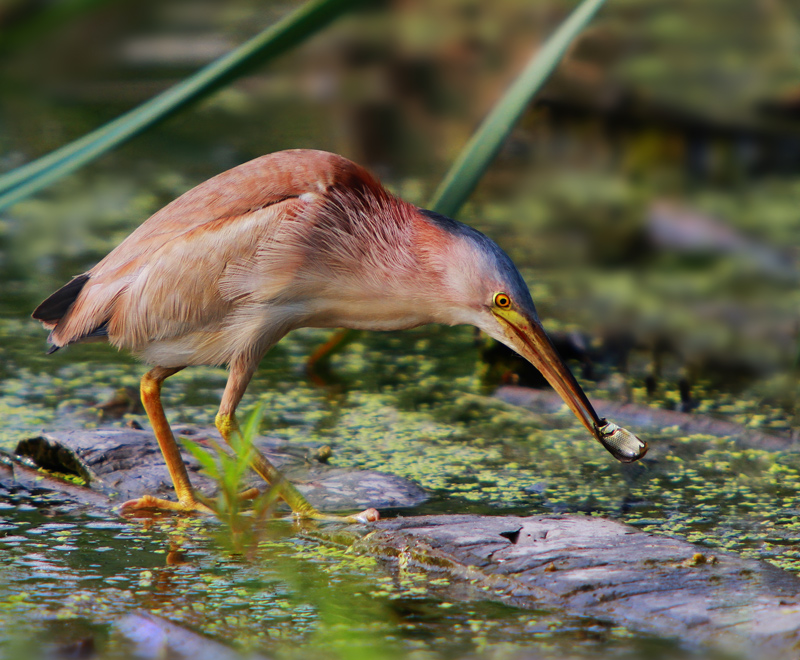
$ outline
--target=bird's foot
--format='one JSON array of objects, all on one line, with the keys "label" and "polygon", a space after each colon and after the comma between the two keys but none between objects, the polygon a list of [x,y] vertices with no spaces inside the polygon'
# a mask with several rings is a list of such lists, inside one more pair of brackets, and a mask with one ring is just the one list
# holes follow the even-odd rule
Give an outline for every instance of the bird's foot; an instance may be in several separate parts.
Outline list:
[{"label": "bird's foot", "polygon": [[255,487],[253,487],[238,493],[238,499],[241,501],[249,501],[257,499],[262,493],[262,491]]},{"label": "bird's foot", "polygon": [[159,498],[149,495],[145,495],[140,498],[124,502],[120,507],[121,514],[134,514],[140,512],[164,511],[176,513],[196,513],[209,514],[213,515],[214,511],[193,496],[177,501],[172,501]]},{"label": "bird's foot", "polygon": [[359,513],[346,516],[322,513],[314,509],[298,511],[293,512],[294,517],[301,520],[313,520],[335,522],[358,523],[362,523],[377,522],[380,518],[380,514],[375,508],[369,508]]}]

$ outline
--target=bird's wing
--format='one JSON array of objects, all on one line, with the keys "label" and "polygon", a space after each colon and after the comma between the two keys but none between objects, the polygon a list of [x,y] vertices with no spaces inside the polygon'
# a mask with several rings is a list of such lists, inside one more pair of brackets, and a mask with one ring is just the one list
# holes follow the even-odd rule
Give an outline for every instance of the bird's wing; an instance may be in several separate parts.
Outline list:
[{"label": "bird's wing", "polygon": [[[373,180],[360,168],[344,158],[323,152],[294,150],[264,156],[227,171],[199,185],[159,211],[146,221],[88,273],[89,278],[67,313],[57,324],[51,336],[52,343],[62,346],[85,337],[105,323],[112,343],[135,350],[155,338],[178,335],[222,317],[235,301],[235,293],[220,291],[220,284],[226,268],[243,269],[260,245],[274,237],[278,226],[288,217],[296,217],[299,208],[317,200],[331,187],[351,177]],[[291,259],[287,254],[285,275],[290,275]]]},{"label": "bird's wing", "polygon": [[323,193],[342,178],[342,172],[357,166],[344,158],[325,152],[309,150],[290,150],[262,156],[220,174],[200,184],[157,212],[141,225],[91,271],[92,278],[108,270],[117,270],[124,264],[134,261],[151,252],[162,248],[164,244],[201,228],[210,228],[232,222],[278,203],[309,193]]}]

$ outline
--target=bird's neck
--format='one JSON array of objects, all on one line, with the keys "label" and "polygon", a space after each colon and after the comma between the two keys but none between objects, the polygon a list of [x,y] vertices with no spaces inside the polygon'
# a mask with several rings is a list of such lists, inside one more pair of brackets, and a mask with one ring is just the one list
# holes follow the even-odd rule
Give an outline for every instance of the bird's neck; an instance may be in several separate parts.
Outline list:
[{"label": "bird's neck", "polygon": [[347,298],[339,298],[334,305],[322,299],[309,305],[307,317],[303,325],[310,327],[339,327],[380,331],[398,330],[411,328],[439,321],[424,302],[419,300],[406,301],[397,296],[387,295],[368,296]]}]

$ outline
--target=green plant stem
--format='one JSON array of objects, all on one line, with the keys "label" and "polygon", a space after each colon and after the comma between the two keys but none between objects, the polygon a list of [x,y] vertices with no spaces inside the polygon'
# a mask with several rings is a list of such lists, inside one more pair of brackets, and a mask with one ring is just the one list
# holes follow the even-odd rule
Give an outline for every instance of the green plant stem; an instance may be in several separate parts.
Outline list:
[{"label": "green plant stem", "polygon": [[558,64],[567,48],[582,29],[586,26],[605,0],[585,0],[534,55],[526,67],[479,127],[460,154],[433,195],[430,205],[432,210],[450,216],[455,215],[472,192],[533,97]]}]

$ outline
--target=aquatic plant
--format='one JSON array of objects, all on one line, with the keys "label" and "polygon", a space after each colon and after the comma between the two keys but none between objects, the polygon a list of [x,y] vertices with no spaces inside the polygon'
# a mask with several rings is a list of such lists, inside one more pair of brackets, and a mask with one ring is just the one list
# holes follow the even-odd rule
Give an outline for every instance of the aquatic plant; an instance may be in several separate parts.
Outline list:
[{"label": "aquatic plant", "polygon": [[218,494],[216,498],[200,498],[214,512],[224,527],[224,531],[219,537],[225,547],[236,554],[251,554],[263,536],[264,525],[272,516],[279,494],[279,488],[274,486],[260,493],[255,489],[245,490],[243,485],[254,454],[254,440],[257,435],[263,415],[263,404],[259,404],[247,418],[244,427],[231,434],[230,443],[232,452],[228,452],[216,441],[210,441],[213,452],[188,439],[183,439],[183,444],[201,465],[204,472],[218,484]]}]

